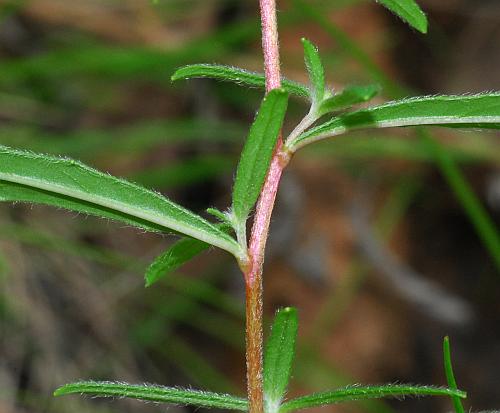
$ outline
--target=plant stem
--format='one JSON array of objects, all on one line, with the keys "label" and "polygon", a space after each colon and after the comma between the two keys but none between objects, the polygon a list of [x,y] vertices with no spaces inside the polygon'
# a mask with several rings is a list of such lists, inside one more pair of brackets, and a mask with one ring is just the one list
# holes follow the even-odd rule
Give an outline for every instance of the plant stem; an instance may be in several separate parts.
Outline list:
[{"label": "plant stem", "polygon": [[[249,262],[245,269],[246,295],[246,345],[247,383],[249,406],[249,413],[264,413],[263,374],[263,295],[262,273],[265,249],[271,216],[282,172],[289,160],[288,154],[282,151],[283,143],[280,135],[270,166],[255,213],[248,251],[249,257]],[[267,92],[281,86],[279,51],[276,9],[276,0],[260,0],[260,8],[262,27],[262,38]]]}]

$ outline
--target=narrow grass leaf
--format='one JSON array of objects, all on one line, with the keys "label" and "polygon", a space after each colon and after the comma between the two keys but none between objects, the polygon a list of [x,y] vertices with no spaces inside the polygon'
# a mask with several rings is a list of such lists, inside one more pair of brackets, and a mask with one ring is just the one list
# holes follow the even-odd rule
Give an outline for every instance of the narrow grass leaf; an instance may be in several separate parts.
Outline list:
[{"label": "narrow grass leaf", "polygon": [[462,398],[466,398],[466,393],[462,391],[454,389],[429,386],[405,385],[389,384],[380,386],[362,386],[352,385],[329,392],[323,392],[301,397],[285,402],[280,409],[280,413],[283,413],[296,410],[334,404],[343,402],[390,397],[394,397],[398,398],[414,396],[454,396]]},{"label": "narrow grass leaf", "polygon": [[[265,75],[261,73],[257,73],[234,67],[221,65],[207,64],[194,64],[179,68],[171,77],[172,81],[183,80],[195,78],[209,78],[229,82],[236,83],[241,85],[263,89],[265,88]],[[282,88],[286,90],[291,95],[309,98],[310,92],[307,86],[291,80],[282,79],[281,84]]]},{"label": "narrow grass leaf", "polygon": [[288,307],[278,311],[275,317],[270,336],[267,342],[264,358],[264,391],[266,403],[274,406],[279,405],[286,391],[290,377],[295,351],[295,346],[298,327],[297,309]]},{"label": "narrow grass leaf", "polygon": [[68,209],[79,212],[117,220],[152,231],[172,231],[184,234],[228,251],[237,257],[241,257],[241,249],[234,239],[201,217],[172,202],[159,194],[121,179],[116,178],[88,167],[77,161],[18,151],[0,145],[0,201],[39,203]]},{"label": "narrow grass leaf", "polygon": [[193,258],[208,249],[211,245],[199,240],[185,237],[176,242],[167,249],[153,261],[146,271],[145,278],[146,288],[157,282],[164,277],[168,275]]},{"label": "narrow grass leaf", "polygon": [[295,141],[287,145],[293,150],[318,140],[346,133],[351,130],[367,128],[385,128],[423,125],[470,128],[483,128],[500,129],[500,92],[465,96],[442,96],[418,97],[391,102],[386,104],[348,113],[334,118],[327,122],[311,129],[298,137]]},{"label": "narrow grass leaf", "polygon": [[[448,385],[452,389],[457,389],[457,384],[455,379],[452,365],[451,356],[449,337],[447,335],[443,341],[443,351],[444,365],[445,373]],[[453,395],[451,396],[454,407],[456,413],[464,413],[464,408],[461,401],[459,397]]]},{"label": "narrow grass leaf", "polygon": [[369,85],[365,86],[351,86],[347,87],[341,92],[329,98],[324,100],[320,106],[319,110],[320,116],[328,113],[347,109],[357,104],[366,102],[370,100],[379,93],[380,87],[376,85]]},{"label": "narrow grass leaf", "polygon": [[325,79],[324,68],[321,61],[317,47],[308,40],[304,38],[302,40],[304,51],[304,58],[309,77],[313,90],[313,101],[319,103],[323,100],[325,93]]},{"label": "narrow grass leaf", "polygon": [[236,219],[240,224],[245,222],[259,195],[271,162],[272,155],[284,120],[288,101],[288,93],[282,89],[274,89],[264,99],[250,131],[242,152],[237,170],[233,193],[232,211]]},{"label": "narrow grass leaf", "polygon": [[397,15],[403,20],[420,32],[426,34],[428,29],[428,24],[427,17],[418,5],[414,0],[376,0],[388,9]]},{"label": "narrow grass leaf", "polygon": [[209,408],[215,408],[244,411],[248,410],[248,400],[229,395],[202,391],[175,388],[152,385],[135,385],[123,383],[86,381],[67,384],[57,389],[54,393],[55,396],[59,396],[73,394],[87,395],[95,397],[117,397],[121,398],[125,397],[149,402],[166,403],[180,405],[188,405]]}]

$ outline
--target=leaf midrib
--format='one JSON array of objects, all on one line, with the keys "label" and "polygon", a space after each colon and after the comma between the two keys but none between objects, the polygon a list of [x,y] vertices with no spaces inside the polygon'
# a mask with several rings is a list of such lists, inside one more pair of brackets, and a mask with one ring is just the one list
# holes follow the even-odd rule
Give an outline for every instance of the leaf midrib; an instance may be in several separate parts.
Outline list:
[{"label": "leaf midrib", "polygon": [[[200,228],[194,228],[180,224],[175,220],[159,214],[146,207],[137,208],[132,207],[128,204],[98,195],[91,194],[83,190],[79,190],[73,189],[53,183],[48,183],[41,180],[10,173],[0,172],[0,180],[11,182],[74,198],[107,208],[115,210],[159,225],[167,229],[176,231],[196,238],[225,250],[238,257],[242,255],[241,249],[237,243],[217,237],[205,230]],[[185,212],[172,203],[171,207],[176,209],[180,212]],[[208,221],[204,224],[210,224]]]}]

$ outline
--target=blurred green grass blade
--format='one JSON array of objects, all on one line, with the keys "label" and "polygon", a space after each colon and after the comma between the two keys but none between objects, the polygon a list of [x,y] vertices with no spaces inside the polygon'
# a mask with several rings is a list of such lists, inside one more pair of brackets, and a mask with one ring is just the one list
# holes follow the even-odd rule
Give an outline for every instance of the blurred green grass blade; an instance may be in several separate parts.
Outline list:
[{"label": "blurred green grass blade", "polygon": [[0,146],[0,201],[42,203],[121,221],[150,230],[172,230],[201,240],[224,249],[236,256],[241,254],[239,246],[233,238],[221,231],[201,217],[187,210],[156,193],[131,183],[94,170],[77,161],[19,151]]},{"label": "blurred green grass blade", "polygon": [[202,387],[213,388],[220,392],[236,392],[238,391],[227,376],[218,370],[209,362],[205,356],[201,354],[183,338],[170,334],[162,345],[163,347],[161,351],[169,360],[173,364],[191,381]]},{"label": "blurred green grass blade", "polygon": [[323,101],[319,109],[320,114],[323,115],[332,112],[349,108],[355,105],[369,101],[379,93],[380,87],[376,85],[369,85],[365,86],[348,86],[341,92]]},{"label": "blurred green grass blade", "polygon": [[[227,82],[231,82],[246,86],[265,89],[265,74],[248,71],[244,69],[229,66],[210,64],[194,64],[179,68],[171,77],[171,81],[183,80],[195,78],[209,78]],[[282,79],[281,86],[291,95],[309,98],[310,94],[309,89],[305,85],[286,79]]]},{"label": "blurred green grass blade", "polygon": [[428,27],[428,22],[426,16],[418,5],[414,0],[376,0],[379,2],[402,19],[417,30],[422,33],[427,33]]},{"label": "blurred green grass blade", "polygon": [[171,273],[196,256],[205,251],[210,247],[210,245],[197,239],[189,238],[183,238],[177,241],[154,260],[148,268],[145,275],[145,283],[146,287],[149,287]]},{"label": "blurred green grass blade", "polygon": [[295,142],[290,144],[293,150],[318,140],[342,134],[352,130],[364,128],[385,128],[409,126],[439,126],[473,128],[483,128],[500,129],[500,92],[465,96],[443,96],[421,97],[399,100],[338,116],[325,123],[311,129],[298,137]]},{"label": "blurred green grass blade", "polygon": [[214,280],[210,276],[196,277],[190,277],[186,275],[177,273],[165,280],[165,284],[169,286],[179,294],[183,294],[190,297],[195,300],[202,302],[222,312],[232,316],[240,320],[244,320],[244,306],[240,299],[225,291],[219,287],[214,286]]},{"label": "blurred green grass blade", "polygon": [[200,407],[226,409],[244,411],[248,411],[248,405],[247,400],[228,395],[209,392],[175,388],[152,385],[135,385],[122,383],[86,381],[87,382],[78,382],[65,385],[57,389],[53,395],[58,396],[72,394],[89,395],[95,397],[123,397],[153,402],[195,406]]},{"label": "blurred green grass blade", "polygon": [[297,309],[288,307],[279,310],[276,314],[273,324],[270,337],[268,338],[264,357],[264,389],[265,401],[271,406],[268,411],[275,411],[274,407],[278,407],[286,391],[290,378],[295,351],[296,340],[298,328]]},{"label": "blurred green grass blade", "polygon": [[465,398],[467,393],[456,389],[442,388],[430,386],[404,385],[399,385],[390,384],[379,386],[349,386],[329,392],[317,393],[293,399],[284,403],[280,409],[280,413],[296,410],[358,400],[391,397],[422,396],[455,396]]},{"label": "blurred green grass blade", "polygon": [[224,122],[209,120],[181,119],[170,119],[166,121],[151,120],[129,124],[122,127],[95,129],[86,129],[64,134],[49,133],[44,130],[30,126],[0,126],[0,134],[2,142],[5,146],[12,146],[37,152],[49,152],[53,154],[95,159],[97,153],[102,156],[109,154],[117,155],[133,153],[139,155],[159,145],[168,145],[182,143],[193,143],[202,141],[219,142],[230,142],[239,141],[247,133],[246,126],[240,123],[228,121]]},{"label": "blurred green grass blade", "polygon": [[194,158],[183,160],[171,165],[166,165],[144,169],[142,171],[131,174],[131,180],[147,187],[166,189],[202,183],[210,180],[230,171],[234,164],[233,160],[226,156],[199,156]]},{"label": "blurred green grass blade", "polygon": [[288,102],[288,93],[282,89],[276,89],[269,92],[263,100],[250,131],[242,152],[238,166],[233,191],[232,212],[239,225],[244,226],[247,218],[258,198],[270,165],[273,153],[284,119]]},{"label": "blurred green grass blade", "polygon": [[[448,385],[452,389],[457,389],[457,384],[455,379],[452,365],[451,356],[449,337],[446,336],[443,341],[443,351],[444,365],[445,373]],[[451,396],[454,407],[456,413],[464,413],[464,409],[460,397],[455,396]]]},{"label": "blurred green grass blade", "polygon": [[102,246],[96,246],[87,244],[87,243],[60,238],[44,231],[24,224],[14,224],[10,223],[5,225],[0,225],[0,239],[14,241],[45,250],[58,252],[86,259],[101,264],[119,268],[135,268],[140,269],[144,264],[130,256],[111,250],[107,249]]},{"label": "blurred green grass blade", "polygon": [[303,37],[302,41],[304,52],[304,59],[307,71],[308,71],[309,79],[313,92],[313,101],[319,104],[323,100],[325,93],[325,76],[324,69],[317,47],[308,40]]},{"label": "blurred green grass blade", "polygon": [[425,131],[419,129],[419,135],[431,150],[440,169],[449,186],[450,186],[465,210],[479,237],[489,252],[498,270],[500,270],[500,234],[495,224],[479,200],[463,175],[447,151],[433,138]]}]

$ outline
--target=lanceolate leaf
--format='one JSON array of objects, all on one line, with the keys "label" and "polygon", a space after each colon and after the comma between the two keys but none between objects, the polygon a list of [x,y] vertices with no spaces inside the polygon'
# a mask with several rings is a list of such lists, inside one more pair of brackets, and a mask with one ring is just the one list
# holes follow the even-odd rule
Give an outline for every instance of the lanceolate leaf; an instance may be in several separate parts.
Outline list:
[{"label": "lanceolate leaf", "polygon": [[491,93],[467,96],[443,96],[419,97],[391,102],[380,106],[376,106],[335,117],[329,121],[307,131],[291,143],[286,143],[293,152],[300,147],[321,139],[342,134],[352,130],[366,128],[382,128],[423,125],[472,128],[485,128],[500,129],[500,93]]},{"label": "lanceolate leaf", "polygon": [[290,377],[295,350],[295,345],[298,326],[297,310],[289,307],[278,311],[275,317],[270,337],[268,339],[264,359],[264,389],[265,399],[269,406],[268,411],[274,411],[273,407],[279,406],[287,388]]},{"label": "lanceolate leaf", "polygon": [[[223,81],[231,82],[246,86],[265,89],[265,75],[230,66],[207,64],[195,64],[179,68],[171,77],[172,81],[195,78],[210,78]],[[309,98],[310,92],[306,85],[286,79],[282,79],[281,83],[282,87],[291,95]]]},{"label": "lanceolate leaf", "polygon": [[391,385],[373,386],[350,386],[329,392],[318,393],[298,398],[285,402],[280,409],[280,413],[283,413],[296,410],[333,404],[349,401],[368,399],[391,397],[420,396],[456,396],[462,398],[466,398],[466,393],[460,390],[427,386],[405,385]]},{"label": "lanceolate leaf", "polygon": [[283,122],[287,107],[287,101],[288,93],[281,89],[273,89],[264,99],[250,131],[241,155],[237,170],[233,193],[232,211],[236,219],[240,224],[245,222],[250,212],[258,198],[268,170],[272,156]]},{"label": "lanceolate leaf", "polygon": [[310,41],[306,39],[302,39],[304,50],[304,58],[307,70],[309,74],[309,78],[313,89],[313,100],[318,103],[322,101],[324,97],[325,91],[325,79],[324,70],[319,53],[315,45],[313,45]]},{"label": "lanceolate leaf", "polygon": [[164,231],[172,230],[222,248],[241,259],[242,252],[235,240],[201,217],[183,208],[157,193],[131,183],[97,171],[76,161],[19,151],[0,146],[0,201],[23,202],[47,204],[80,212],[117,220],[149,230]]},{"label": "lanceolate leaf", "polygon": [[54,392],[55,396],[75,394],[87,395],[97,397],[125,397],[150,402],[165,403],[181,405],[190,405],[200,407],[226,409],[244,411],[248,410],[248,400],[229,395],[185,389],[181,389],[154,385],[135,385],[123,383],[86,381],[68,384],[61,387]]},{"label": "lanceolate leaf", "polygon": [[177,269],[184,264],[196,256],[208,249],[210,245],[202,241],[191,238],[182,238],[176,242],[155,259],[148,268],[145,275],[146,287],[150,286]]},{"label": "lanceolate leaf", "polygon": [[[444,365],[445,373],[448,385],[452,389],[457,389],[457,384],[454,375],[451,359],[451,355],[449,339],[448,337],[445,337],[443,343],[443,347]],[[464,413],[464,409],[460,398],[455,395],[451,396],[453,402],[454,408],[456,413]]]},{"label": "lanceolate leaf", "polygon": [[414,0],[376,0],[378,1],[413,27],[422,33],[427,33],[428,25],[427,19],[425,15],[418,5]]},{"label": "lanceolate leaf", "polygon": [[347,109],[355,105],[369,101],[380,91],[380,87],[376,85],[368,85],[366,86],[351,86],[347,87],[341,92],[323,101],[319,109],[319,114],[323,115],[327,113]]}]

